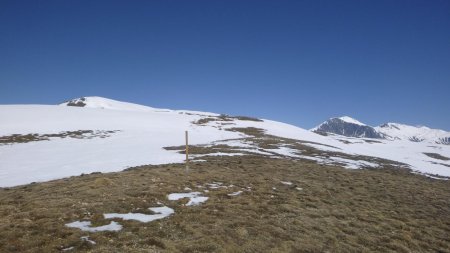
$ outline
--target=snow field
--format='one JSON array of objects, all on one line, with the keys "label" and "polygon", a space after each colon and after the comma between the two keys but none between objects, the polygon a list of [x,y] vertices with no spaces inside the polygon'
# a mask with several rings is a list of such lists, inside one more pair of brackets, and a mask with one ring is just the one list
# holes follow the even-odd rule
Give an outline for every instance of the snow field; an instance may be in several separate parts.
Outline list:
[{"label": "snow field", "polygon": [[[39,141],[24,143],[0,144],[0,187],[8,187],[57,179],[95,172],[116,172],[134,166],[153,164],[181,163],[186,159],[184,155],[172,150],[165,150],[164,147],[184,145],[184,131],[189,130],[189,140],[191,145],[212,145],[226,144],[237,148],[235,153],[214,153],[210,155],[241,155],[248,153],[271,156],[289,157],[293,159],[307,159],[326,164],[339,164],[347,168],[354,169],[366,167],[378,167],[374,162],[356,161],[340,157],[304,156],[300,151],[284,146],[274,149],[262,149],[243,139],[244,134],[225,130],[231,128],[244,128],[251,127],[263,129],[267,134],[302,141],[307,145],[320,150],[345,153],[351,155],[359,155],[377,157],[407,164],[413,171],[430,176],[436,175],[450,177],[450,160],[438,160],[423,153],[434,153],[450,158],[450,145],[402,140],[379,140],[375,143],[369,143],[361,139],[347,138],[340,136],[322,136],[307,130],[287,124],[268,120],[254,121],[234,119],[226,122],[214,121],[201,125],[192,123],[202,119],[219,115],[205,112],[181,111],[154,108],[96,97],[88,97],[85,101],[87,107],[77,107],[42,105],[0,105],[0,137],[15,134],[49,134],[81,130],[106,131],[118,130],[106,138],[94,137],[90,139],[52,138],[48,141]],[[396,124],[396,128],[391,126],[390,134],[401,135],[395,131],[399,128],[404,130],[405,138],[412,134],[417,134],[413,128]],[[427,136],[443,135],[446,131],[434,131],[424,127],[422,132]]]},{"label": "snow field", "polygon": [[202,197],[200,192],[191,192],[187,193],[173,193],[168,195],[168,199],[171,200],[179,200],[185,198],[189,198],[189,202],[185,205],[188,206],[196,206],[201,204],[202,203],[207,201],[208,199],[208,197],[203,196]]},{"label": "snow field", "polygon": [[92,227],[92,225],[91,221],[77,221],[70,223],[66,224],[67,227],[76,228],[77,228],[83,231],[92,232],[114,231],[119,231],[122,229],[122,225],[114,221],[111,221],[111,223],[107,225],[95,227]]},{"label": "snow field", "polygon": [[161,207],[152,207],[148,209],[155,213],[156,214],[148,215],[150,214],[134,213],[121,214],[115,213],[108,213],[104,214],[104,218],[107,219],[119,218],[125,220],[134,220],[145,223],[160,219],[162,219],[171,215],[174,214],[174,210],[171,208],[165,206]]}]

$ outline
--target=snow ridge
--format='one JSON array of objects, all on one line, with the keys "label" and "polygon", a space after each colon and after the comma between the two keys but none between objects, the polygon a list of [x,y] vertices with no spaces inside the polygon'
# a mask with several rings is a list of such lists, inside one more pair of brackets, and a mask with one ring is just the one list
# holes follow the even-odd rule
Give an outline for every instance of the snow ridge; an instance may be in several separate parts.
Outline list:
[{"label": "snow ridge", "polygon": [[125,102],[118,101],[106,98],[95,96],[90,96],[86,97],[77,98],[67,101],[58,105],[63,106],[70,106],[90,108],[105,109],[113,110],[130,111],[141,111],[145,112],[158,110],[156,108]]},{"label": "snow ridge", "polygon": [[348,123],[364,126],[365,126],[367,125],[359,121],[348,116],[341,116],[343,117],[339,117],[339,119]]}]

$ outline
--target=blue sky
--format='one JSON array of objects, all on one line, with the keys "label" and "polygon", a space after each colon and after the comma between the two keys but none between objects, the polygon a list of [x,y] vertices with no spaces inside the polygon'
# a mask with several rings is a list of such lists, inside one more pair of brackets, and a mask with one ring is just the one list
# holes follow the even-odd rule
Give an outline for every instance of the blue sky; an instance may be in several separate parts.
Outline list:
[{"label": "blue sky", "polygon": [[348,115],[368,124],[377,125],[386,122],[397,122],[450,130],[450,1],[442,0],[310,1],[250,1],[242,0],[212,1],[75,1],[1,0],[0,5],[0,104],[21,104],[25,103],[54,104],[71,98],[95,95],[157,107],[209,111],[234,115],[249,115],[282,121],[306,128],[312,127],[330,117]]}]

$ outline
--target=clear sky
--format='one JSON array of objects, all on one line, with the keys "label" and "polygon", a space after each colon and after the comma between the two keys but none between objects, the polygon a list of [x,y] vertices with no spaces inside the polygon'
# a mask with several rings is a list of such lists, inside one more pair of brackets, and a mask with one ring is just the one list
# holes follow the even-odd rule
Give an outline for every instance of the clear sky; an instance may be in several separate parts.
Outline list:
[{"label": "clear sky", "polygon": [[21,104],[25,103],[54,104],[80,96],[100,96],[162,108],[199,110],[236,115],[249,115],[286,122],[305,128],[310,128],[330,117],[347,115],[371,125],[378,125],[385,122],[396,122],[450,130],[450,0],[426,0],[322,1],[318,0],[298,1],[227,0],[135,1],[0,0],[0,104]]}]

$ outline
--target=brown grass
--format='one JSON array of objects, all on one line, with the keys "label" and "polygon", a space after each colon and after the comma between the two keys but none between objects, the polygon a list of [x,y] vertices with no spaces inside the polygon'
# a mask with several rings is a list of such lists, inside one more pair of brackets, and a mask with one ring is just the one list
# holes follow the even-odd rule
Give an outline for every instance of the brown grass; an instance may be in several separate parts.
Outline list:
[{"label": "brown grass", "polygon": [[[73,246],[77,252],[327,252],[430,252],[450,252],[450,182],[431,179],[410,173],[406,170],[389,168],[365,170],[346,170],[339,167],[319,165],[310,162],[266,158],[254,156],[238,157],[205,157],[207,162],[193,163],[189,173],[185,174],[183,164],[135,167],[119,173],[94,174],[0,190],[0,252],[59,252],[64,248]],[[158,205],[158,201],[175,209],[175,214],[168,218],[148,223],[116,220],[125,226],[121,232],[87,233],[77,229],[64,227],[66,223],[87,218],[97,225],[110,223],[101,217],[104,212],[139,212]],[[197,188],[211,182],[221,182],[235,187],[222,188],[204,193],[211,199],[199,207],[182,206],[186,201],[167,201],[167,193],[183,192],[186,186],[198,191],[205,188]],[[98,244],[92,245],[79,238],[87,235]],[[240,190],[245,192],[232,198],[226,194]],[[284,185],[279,181],[291,181],[293,185]]]},{"label": "brown grass", "polygon": [[52,134],[39,134],[35,133],[25,134],[16,134],[5,136],[0,136],[0,145],[20,143],[24,143],[40,141],[46,141],[51,139],[49,138],[67,138],[88,139],[97,138],[97,137],[101,138],[105,138],[116,132],[118,132],[121,130],[78,130],[74,131],[66,131],[58,133]]},{"label": "brown grass", "polygon": [[204,125],[210,122],[222,122],[223,126],[224,125],[228,124],[225,122],[229,122],[234,120],[249,121],[262,122],[263,120],[257,118],[245,116],[231,116],[223,114],[222,114],[218,116],[210,116],[202,118],[192,123],[199,125]]}]

